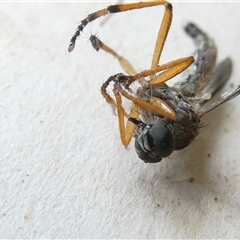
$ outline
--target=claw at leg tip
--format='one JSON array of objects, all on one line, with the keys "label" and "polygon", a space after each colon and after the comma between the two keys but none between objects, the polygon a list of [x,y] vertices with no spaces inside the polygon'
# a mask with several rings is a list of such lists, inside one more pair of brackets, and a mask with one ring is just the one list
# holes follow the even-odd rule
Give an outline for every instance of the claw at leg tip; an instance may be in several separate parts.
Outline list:
[{"label": "claw at leg tip", "polygon": [[71,42],[68,48],[68,52],[72,52],[74,50],[75,46],[75,45],[72,41],[72,44]]}]

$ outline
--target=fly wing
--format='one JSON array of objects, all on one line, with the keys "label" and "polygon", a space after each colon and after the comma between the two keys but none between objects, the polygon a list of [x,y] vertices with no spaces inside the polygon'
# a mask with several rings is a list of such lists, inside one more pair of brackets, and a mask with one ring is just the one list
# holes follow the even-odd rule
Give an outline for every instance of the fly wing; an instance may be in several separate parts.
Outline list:
[{"label": "fly wing", "polygon": [[[217,93],[225,84],[228,80],[231,74],[232,70],[232,62],[230,58],[226,58],[226,59],[219,63],[214,70],[214,71],[209,81],[202,92],[202,96],[206,95],[204,94],[208,94],[211,96],[209,97],[214,97]],[[205,98],[199,98],[194,101],[194,106],[195,104],[197,105],[200,107],[201,107],[207,104],[210,101],[203,99]]]},{"label": "fly wing", "polygon": [[[216,95],[216,94],[220,88],[224,85],[229,78],[231,74],[232,67],[232,63],[230,59],[228,58],[227,58],[217,66],[211,79],[209,83],[206,87],[204,91],[204,92],[208,92],[212,94],[212,96]],[[194,108],[197,113],[199,118],[200,118],[206,114],[224,103],[225,103],[240,95],[240,84],[237,88],[230,92],[226,92],[222,93],[218,99],[214,102],[210,104],[209,105],[209,101],[204,101],[194,102]]]}]

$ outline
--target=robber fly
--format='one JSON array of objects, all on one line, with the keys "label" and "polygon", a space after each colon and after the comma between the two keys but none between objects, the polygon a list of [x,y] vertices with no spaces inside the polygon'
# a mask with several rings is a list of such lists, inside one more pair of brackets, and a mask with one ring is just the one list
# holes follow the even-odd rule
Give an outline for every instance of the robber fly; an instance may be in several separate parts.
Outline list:
[{"label": "robber fly", "polygon": [[[159,64],[160,58],[163,48],[172,20],[172,6],[169,2],[161,0],[154,1],[113,5],[90,14],[86,18],[82,20],[71,40],[68,51],[74,50],[75,42],[80,33],[88,23],[100,17],[108,14],[160,5],[165,5],[165,11],[156,42],[151,67],[150,69],[137,73],[131,63],[108,46],[93,34],[90,38],[91,44],[97,51],[101,49],[116,57],[127,74],[119,73],[112,76],[102,85],[101,92],[106,101],[117,109],[120,133],[122,142],[124,146],[128,146],[132,138],[135,137],[135,148],[139,158],[145,162],[156,163],[169,156],[173,151],[182,149],[189,145],[198,134],[199,130],[202,126],[202,117],[209,112],[240,94],[240,86],[235,90],[229,93],[225,93],[214,103],[208,104],[210,98],[215,95],[220,88],[225,84],[231,74],[232,64],[231,60],[228,58],[215,67],[217,55],[217,49],[213,40],[205,33],[193,23],[187,24],[185,28],[186,33],[192,38],[197,48],[193,57],[188,57],[175,60],[165,64]],[[186,70],[181,80],[171,87],[166,84],[167,81],[180,73]],[[123,97],[131,101],[132,105],[129,114],[122,105],[122,99]],[[137,81],[141,86],[134,92],[131,88],[131,84]],[[113,83],[113,97],[106,91],[110,83]],[[127,123],[124,122],[127,117]]]}]

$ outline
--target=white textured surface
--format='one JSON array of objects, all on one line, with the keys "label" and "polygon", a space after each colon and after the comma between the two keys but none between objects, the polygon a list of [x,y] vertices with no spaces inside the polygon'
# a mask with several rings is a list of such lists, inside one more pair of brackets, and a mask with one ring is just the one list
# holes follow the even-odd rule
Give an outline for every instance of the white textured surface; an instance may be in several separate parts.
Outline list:
[{"label": "white textured surface", "polygon": [[[89,13],[110,3],[69,3],[0,3],[0,10],[0,145],[1,149],[0,164],[0,238],[214,238],[240,238],[240,153],[239,149],[240,135],[240,97],[209,114],[206,121],[210,123],[190,146],[158,164],[145,164],[137,158],[132,143],[127,150],[121,144],[118,131],[117,119],[98,91],[101,85],[110,75],[122,71],[117,62],[110,56],[102,52],[96,53],[87,41],[91,31],[99,33],[100,38],[128,58],[139,71],[150,66],[152,50],[161,16],[163,12],[161,7],[149,10],[137,11],[131,14],[118,14],[111,18],[104,26],[100,26],[102,19],[86,28],[82,37],[78,39],[76,49],[70,55],[67,51],[69,40],[77,23]],[[225,90],[230,89],[230,83],[236,85],[240,83],[240,40],[239,21],[240,3],[180,3],[173,3],[174,17],[172,26],[163,55],[163,62],[190,55],[194,49],[192,42],[182,31],[182,26],[185,21],[192,20],[213,36],[219,49],[219,60],[230,55],[234,63],[234,69],[230,82],[226,85]],[[190,176],[196,178],[194,182],[170,183],[167,177],[181,177]]]}]

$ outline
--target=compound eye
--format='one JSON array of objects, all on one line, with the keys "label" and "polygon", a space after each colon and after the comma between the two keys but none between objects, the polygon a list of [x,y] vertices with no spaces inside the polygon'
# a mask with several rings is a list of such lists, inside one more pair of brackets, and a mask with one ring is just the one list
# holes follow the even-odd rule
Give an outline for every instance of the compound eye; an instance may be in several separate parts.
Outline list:
[{"label": "compound eye", "polygon": [[138,156],[138,157],[146,163],[157,163],[161,161],[162,159],[163,158],[159,157],[158,158],[150,156],[152,154],[150,154],[144,150],[143,149],[139,143],[138,140],[135,140],[135,149]]},{"label": "compound eye", "polygon": [[142,133],[135,141],[135,149],[138,155],[138,157],[147,163],[156,163],[161,161],[163,157],[168,157],[173,151],[175,146],[175,142],[173,133],[170,131],[168,127],[163,124],[154,124],[152,125],[147,125]]},{"label": "compound eye", "polygon": [[173,151],[175,146],[175,142],[173,133],[171,132],[167,126],[159,124],[153,124],[151,128],[147,131],[147,138],[148,144],[151,150],[152,154],[157,156],[164,157],[168,157]]}]

